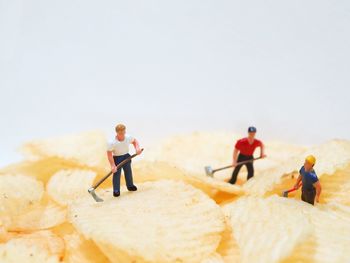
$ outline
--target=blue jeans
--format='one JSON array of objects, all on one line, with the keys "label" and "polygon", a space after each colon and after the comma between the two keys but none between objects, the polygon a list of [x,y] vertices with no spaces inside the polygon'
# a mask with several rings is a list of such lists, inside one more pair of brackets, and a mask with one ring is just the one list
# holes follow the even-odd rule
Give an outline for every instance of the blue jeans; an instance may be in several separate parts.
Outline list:
[{"label": "blue jeans", "polygon": [[[132,187],[133,185],[133,181],[131,165],[131,160],[130,160],[117,170],[113,175],[113,192],[120,191],[120,184],[121,170],[123,169],[127,187]],[[126,155],[117,156],[113,156],[115,164],[116,165],[131,156],[129,155],[131,154],[124,154]]]}]

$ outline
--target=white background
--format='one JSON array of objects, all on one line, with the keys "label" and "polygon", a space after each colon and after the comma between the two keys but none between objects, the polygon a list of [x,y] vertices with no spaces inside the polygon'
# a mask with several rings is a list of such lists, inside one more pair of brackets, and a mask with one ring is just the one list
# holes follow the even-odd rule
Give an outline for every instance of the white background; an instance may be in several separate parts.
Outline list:
[{"label": "white background", "polygon": [[131,133],[146,143],[171,134],[207,130],[224,130],[242,134],[251,123],[258,127],[261,138],[284,140],[297,143],[317,143],[334,138],[350,139],[350,105],[350,1],[305,0],[283,1],[216,1],[166,1],[162,0],[146,1],[96,1],[0,0],[0,111],[1,117],[0,166],[19,159],[15,151],[23,141],[94,129],[101,129],[112,135],[114,124],[125,121]]}]

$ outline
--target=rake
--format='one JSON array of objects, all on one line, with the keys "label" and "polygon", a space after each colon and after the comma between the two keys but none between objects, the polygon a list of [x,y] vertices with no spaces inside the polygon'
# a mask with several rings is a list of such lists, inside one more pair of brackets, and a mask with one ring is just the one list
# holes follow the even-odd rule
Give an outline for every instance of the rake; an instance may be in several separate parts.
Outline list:
[{"label": "rake", "polygon": [[[103,202],[103,199],[98,196],[95,191],[113,172],[111,170],[109,173],[102,178],[94,185],[90,188],[88,189],[88,193],[93,197],[96,202]],[[121,162],[116,166],[117,170],[121,168],[124,164],[128,162],[132,159],[138,155],[139,154],[134,154],[129,157]],[[141,153],[143,150],[145,149],[141,149]]]},{"label": "rake", "polygon": [[207,166],[205,167],[205,171],[207,176],[213,177],[213,176],[215,172],[230,168],[240,165],[241,165],[255,161],[261,159],[261,157],[257,158],[255,158],[250,160],[239,162],[234,166],[235,165],[231,165],[220,168],[214,169],[213,170],[211,166]]}]

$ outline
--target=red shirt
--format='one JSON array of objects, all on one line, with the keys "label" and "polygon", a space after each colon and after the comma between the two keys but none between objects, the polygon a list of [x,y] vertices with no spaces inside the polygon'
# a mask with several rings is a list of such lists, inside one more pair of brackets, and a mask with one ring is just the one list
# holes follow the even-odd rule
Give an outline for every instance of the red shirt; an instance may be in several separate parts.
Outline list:
[{"label": "red shirt", "polygon": [[256,148],[262,146],[262,142],[260,140],[254,139],[254,142],[251,144],[249,143],[248,138],[245,138],[238,140],[235,145],[235,148],[239,150],[241,154],[249,156],[251,156],[253,155]]}]

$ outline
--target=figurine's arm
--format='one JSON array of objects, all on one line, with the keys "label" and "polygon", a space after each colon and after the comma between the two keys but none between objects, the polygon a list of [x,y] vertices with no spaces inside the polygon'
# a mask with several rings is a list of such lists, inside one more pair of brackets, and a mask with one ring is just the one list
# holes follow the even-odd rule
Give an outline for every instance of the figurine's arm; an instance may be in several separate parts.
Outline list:
[{"label": "figurine's arm", "polygon": [[139,143],[136,139],[132,139],[134,140],[130,143],[132,143],[134,147],[136,152],[138,155],[141,154],[142,151],[141,151]]},{"label": "figurine's arm", "polygon": [[107,155],[109,163],[110,163],[111,169],[112,172],[115,173],[117,169],[113,158],[113,154],[112,151],[107,151]]}]

